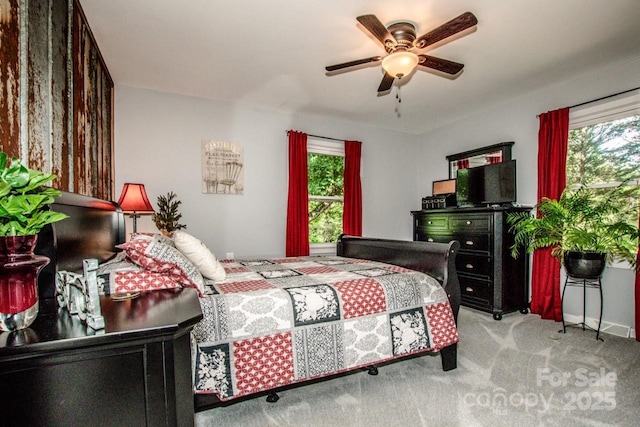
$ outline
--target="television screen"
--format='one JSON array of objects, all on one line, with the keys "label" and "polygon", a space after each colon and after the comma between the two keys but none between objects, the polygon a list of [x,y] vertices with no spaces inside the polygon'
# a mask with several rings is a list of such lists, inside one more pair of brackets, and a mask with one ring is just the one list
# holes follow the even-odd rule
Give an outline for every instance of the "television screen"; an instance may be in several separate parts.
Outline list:
[{"label": "television screen", "polygon": [[516,164],[515,160],[508,161],[469,169],[459,170],[456,185],[456,193],[458,202],[458,206],[474,206],[511,203],[516,201]]}]

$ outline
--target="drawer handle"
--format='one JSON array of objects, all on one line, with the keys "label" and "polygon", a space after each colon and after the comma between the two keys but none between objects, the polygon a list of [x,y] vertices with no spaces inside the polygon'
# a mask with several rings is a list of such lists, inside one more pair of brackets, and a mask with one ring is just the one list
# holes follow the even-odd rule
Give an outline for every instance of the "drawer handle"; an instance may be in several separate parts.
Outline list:
[{"label": "drawer handle", "polygon": [[470,220],[466,221],[467,226],[468,225],[471,225],[472,223],[472,221],[468,221]]},{"label": "drawer handle", "polygon": [[466,291],[469,292],[473,292],[473,288],[469,287],[466,287]]},{"label": "drawer handle", "polygon": [[434,223],[432,221],[428,221],[426,222],[430,225]]},{"label": "drawer handle", "polygon": [[466,264],[465,268],[466,267],[468,269],[472,269],[475,267],[471,264]]},{"label": "drawer handle", "polygon": [[432,238],[428,238],[427,241],[430,242],[434,242],[434,239]]},{"label": "drawer handle", "polygon": [[469,240],[464,243],[468,246],[473,246],[474,244],[474,242]]}]

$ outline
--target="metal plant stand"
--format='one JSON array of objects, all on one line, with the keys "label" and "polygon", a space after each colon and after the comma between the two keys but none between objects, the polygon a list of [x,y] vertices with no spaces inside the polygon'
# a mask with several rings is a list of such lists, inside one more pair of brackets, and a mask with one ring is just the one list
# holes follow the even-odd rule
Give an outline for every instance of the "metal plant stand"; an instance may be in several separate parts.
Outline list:
[{"label": "metal plant stand", "polygon": [[[596,339],[600,341],[605,341],[600,336],[600,331],[602,319],[603,305],[603,299],[601,279],[600,276],[592,278],[578,278],[567,275],[562,294],[562,317],[563,329],[558,332],[566,333],[566,328],[569,326],[581,326],[583,331],[588,329],[596,332]],[[566,324],[564,318],[564,303],[565,297],[564,297],[567,286],[573,286],[577,287],[582,286],[583,290],[583,321],[580,323]],[[599,290],[600,302],[600,311],[597,329],[594,329],[586,324],[586,288],[596,288]]]}]

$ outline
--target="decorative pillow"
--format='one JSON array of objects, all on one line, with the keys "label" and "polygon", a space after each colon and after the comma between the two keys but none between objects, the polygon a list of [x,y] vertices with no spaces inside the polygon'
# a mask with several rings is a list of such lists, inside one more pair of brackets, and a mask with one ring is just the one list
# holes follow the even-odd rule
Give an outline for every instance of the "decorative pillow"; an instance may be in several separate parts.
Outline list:
[{"label": "decorative pillow", "polygon": [[146,270],[155,272],[168,274],[185,286],[196,288],[201,295],[207,294],[207,289],[202,276],[194,264],[188,259],[178,250],[174,247],[162,242],[165,237],[160,235],[154,235],[151,240],[145,239],[136,239],[120,245],[117,247],[123,250],[131,261]]},{"label": "decorative pillow", "polygon": [[153,240],[154,238],[161,243],[163,243],[173,247],[176,247],[173,241],[170,237],[157,233],[136,232],[138,233],[131,233],[131,241],[140,239],[147,240]]},{"label": "decorative pillow", "polygon": [[100,265],[97,270],[99,289],[100,293],[107,295],[121,293],[166,289],[181,288],[182,284],[176,280],[172,275],[148,271],[135,264],[128,258],[124,252],[120,252],[114,259]]},{"label": "decorative pillow", "polygon": [[206,278],[217,282],[225,280],[226,274],[224,269],[215,256],[199,239],[183,231],[178,230],[173,233],[173,238],[176,248],[184,254],[198,269],[201,274]]}]

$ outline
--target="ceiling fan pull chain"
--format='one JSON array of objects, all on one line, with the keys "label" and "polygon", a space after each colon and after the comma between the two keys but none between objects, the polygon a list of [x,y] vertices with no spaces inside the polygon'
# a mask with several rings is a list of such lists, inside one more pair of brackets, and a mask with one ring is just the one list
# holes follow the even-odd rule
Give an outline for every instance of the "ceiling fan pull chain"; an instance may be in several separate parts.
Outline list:
[{"label": "ceiling fan pull chain", "polygon": [[396,104],[395,111],[398,117],[400,116],[400,112],[401,96],[401,88],[398,84],[396,87],[396,98],[397,102]]}]

